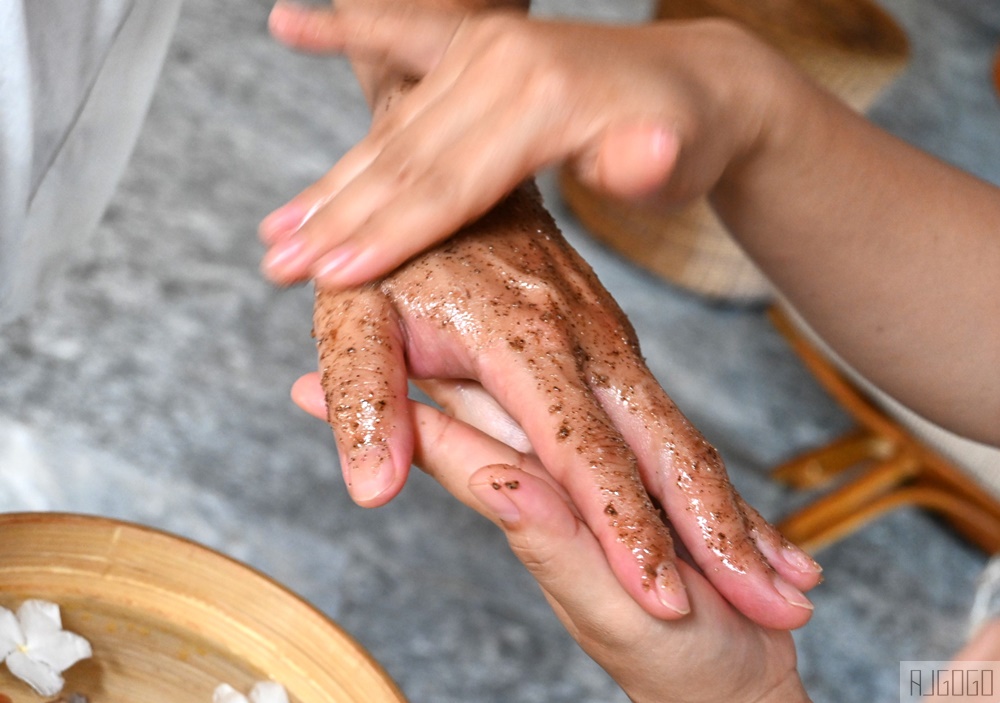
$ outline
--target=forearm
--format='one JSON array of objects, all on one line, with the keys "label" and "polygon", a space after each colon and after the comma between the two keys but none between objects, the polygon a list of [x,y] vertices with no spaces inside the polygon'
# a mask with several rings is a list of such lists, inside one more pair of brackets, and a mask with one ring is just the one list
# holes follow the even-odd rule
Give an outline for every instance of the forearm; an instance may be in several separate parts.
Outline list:
[{"label": "forearm", "polygon": [[768,79],[762,131],[751,152],[732,165],[712,194],[713,204],[740,243],[816,331],[848,362],[891,395],[936,422],[983,441],[1000,443],[1000,282],[1000,189],[937,160],[872,125],[783,65]]}]

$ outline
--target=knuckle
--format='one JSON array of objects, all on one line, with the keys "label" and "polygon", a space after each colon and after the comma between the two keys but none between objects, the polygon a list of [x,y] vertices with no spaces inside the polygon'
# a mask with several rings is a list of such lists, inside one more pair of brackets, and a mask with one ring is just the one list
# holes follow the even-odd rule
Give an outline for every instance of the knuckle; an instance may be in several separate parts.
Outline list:
[{"label": "knuckle", "polygon": [[538,59],[530,68],[522,78],[523,88],[520,94],[522,102],[529,105],[557,105],[566,103],[570,98],[570,78],[561,62],[555,57],[546,55]]},{"label": "knuckle", "polygon": [[529,571],[542,584],[549,583],[562,575],[557,554],[558,545],[534,535],[524,532],[511,532],[508,537],[511,548]]},{"label": "knuckle", "polygon": [[471,17],[466,21],[470,39],[474,46],[487,47],[491,53],[509,47],[511,43],[520,41],[522,20],[507,13],[490,13],[479,17]]}]

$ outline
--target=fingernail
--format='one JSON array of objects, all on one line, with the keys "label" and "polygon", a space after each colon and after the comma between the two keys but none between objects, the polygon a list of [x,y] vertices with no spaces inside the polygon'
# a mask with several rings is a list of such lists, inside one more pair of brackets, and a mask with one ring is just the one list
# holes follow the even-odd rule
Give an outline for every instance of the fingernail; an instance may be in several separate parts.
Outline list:
[{"label": "fingernail", "polygon": [[357,250],[351,247],[342,246],[335,249],[320,259],[315,266],[315,277],[319,282],[333,285],[338,283],[344,268],[349,262],[357,256]]},{"label": "fingernail", "polygon": [[356,504],[365,505],[374,502],[391,487],[395,473],[392,457],[387,447],[381,446],[369,446],[358,452],[354,452],[348,457],[341,456],[342,465],[346,467],[347,484],[350,493]]},{"label": "fingernail", "polygon": [[498,477],[492,479],[487,483],[469,483],[469,489],[475,497],[503,522],[512,525],[521,519],[521,511],[510,497],[510,493],[517,490],[520,485],[516,479]]},{"label": "fingernail", "polygon": [[814,610],[814,605],[802,592],[786,581],[779,575],[775,575],[773,581],[774,588],[782,597],[785,601],[794,606],[810,610]]},{"label": "fingernail", "polygon": [[659,602],[669,609],[681,615],[687,615],[690,611],[690,603],[676,566],[672,563],[662,564],[658,570],[655,582],[656,591]]},{"label": "fingernail", "polygon": [[800,548],[792,544],[786,544],[782,550],[782,557],[787,564],[800,573],[810,574],[821,573],[823,570],[822,566]]},{"label": "fingernail", "polygon": [[260,232],[265,241],[275,242],[296,231],[306,219],[307,211],[297,204],[288,204],[267,215],[260,224]]},{"label": "fingernail", "polygon": [[510,492],[517,490],[518,484],[516,480],[505,480],[501,478],[496,478],[487,483],[471,483],[469,487],[478,500],[484,504],[501,521],[508,524],[514,524],[520,520],[520,511],[509,495]]},{"label": "fingernail", "polygon": [[278,242],[268,250],[263,259],[262,264],[262,268],[266,271],[272,273],[280,273],[289,268],[289,264],[295,260],[303,251],[305,247],[305,240],[298,237],[294,237]]}]

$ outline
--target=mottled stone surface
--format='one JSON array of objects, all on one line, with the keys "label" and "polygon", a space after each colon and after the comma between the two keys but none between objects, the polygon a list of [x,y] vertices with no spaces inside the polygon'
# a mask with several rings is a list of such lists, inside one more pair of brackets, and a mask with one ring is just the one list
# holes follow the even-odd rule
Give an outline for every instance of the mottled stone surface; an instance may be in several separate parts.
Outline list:
[{"label": "mottled stone surface", "polygon": [[[67,510],[104,514],[156,525],[207,543],[266,571],[324,609],[371,650],[415,703],[624,701],[602,671],[575,648],[492,526],[450,500],[436,485],[416,473],[399,500],[372,512],[353,506],[342,487],[329,429],[291,406],[287,389],[299,373],[315,367],[309,290],[275,290],[258,276],[255,228],[261,216],[323,172],[366,129],[367,111],[343,62],[291,55],[265,36],[266,0],[188,2],[147,125],[118,194],[91,245],[50,288],[30,318],[3,329],[0,345],[0,510]],[[562,208],[548,179],[542,184],[561,223],[632,317],[652,368],[680,405],[720,448],[744,494],[768,516],[777,517],[809,497],[791,494],[767,480],[767,467],[844,429],[849,424],[773,332],[761,311],[712,306],[650,278],[586,239]],[[984,558],[925,515],[902,510],[822,553],[827,582],[815,592],[816,616],[798,635],[805,682],[817,701],[893,701],[899,659],[943,659],[962,641],[965,614]],[[976,0],[885,0],[911,33],[916,51],[912,67],[873,109],[874,117],[904,137],[991,179],[1000,181],[1000,105],[988,86],[987,62],[1000,40],[1000,5]],[[646,2],[547,0],[542,10],[631,19],[647,16]]]}]

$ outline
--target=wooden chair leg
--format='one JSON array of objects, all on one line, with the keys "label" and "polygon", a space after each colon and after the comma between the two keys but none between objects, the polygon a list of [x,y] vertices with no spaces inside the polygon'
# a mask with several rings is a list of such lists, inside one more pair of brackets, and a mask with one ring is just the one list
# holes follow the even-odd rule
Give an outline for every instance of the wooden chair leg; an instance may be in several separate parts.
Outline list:
[{"label": "wooden chair leg", "polygon": [[992,553],[1000,548],[1000,500],[950,461],[912,436],[842,375],[819,350],[802,335],[792,321],[780,309],[772,308],[771,320],[816,379],[860,425],[857,432],[827,446],[786,463],[774,471],[775,478],[798,488],[819,488],[854,465],[869,463],[861,475],[785,519],[779,526],[789,539],[811,552],[848,535],[887,511],[905,504],[925,508],[942,517],[963,536]]},{"label": "wooden chair leg", "polygon": [[944,517],[959,533],[990,554],[1000,552],[1000,516],[970,503],[947,491],[936,487],[920,485],[899,489],[881,497],[841,519],[816,528],[794,542],[808,552],[814,553],[852,534],[885,514],[902,507],[916,507]]},{"label": "wooden chair leg", "polygon": [[907,453],[884,461],[872,467],[859,477],[815,501],[806,507],[792,514],[779,523],[777,527],[790,541],[808,550],[807,544],[815,544],[821,536],[835,532],[842,537],[856,516],[875,501],[898,489],[915,477],[920,467],[918,460]]},{"label": "wooden chair leg", "polygon": [[885,461],[895,452],[895,445],[889,440],[865,430],[857,430],[825,446],[799,456],[779,466],[772,471],[772,476],[775,480],[795,488],[804,490],[819,488],[828,484],[849,469],[873,461]]}]

